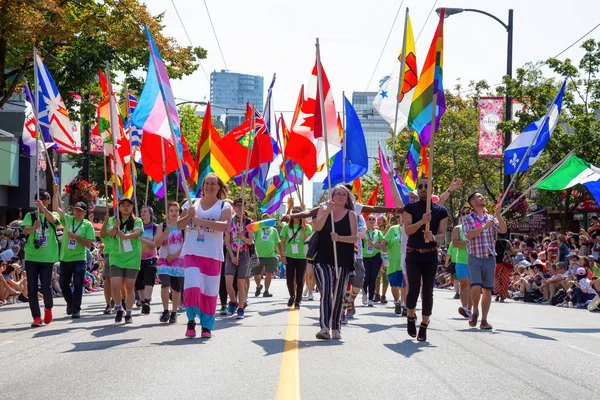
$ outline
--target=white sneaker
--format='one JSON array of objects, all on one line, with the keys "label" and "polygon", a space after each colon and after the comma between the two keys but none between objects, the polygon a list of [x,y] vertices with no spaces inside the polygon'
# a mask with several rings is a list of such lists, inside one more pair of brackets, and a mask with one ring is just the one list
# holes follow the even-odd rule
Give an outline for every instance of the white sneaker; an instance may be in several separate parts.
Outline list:
[{"label": "white sneaker", "polygon": [[373,300],[368,300],[368,307],[373,307],[374,305]]},{"label": "white sneaker", "polygon": [[368,297],[367,293],[363,291],[362,301],[363,305],[367,305],[368,303]]},{"label": "white sneaker", "polygon": [[308,294],[307,299],[307,300],[312,301],[313,299],[313,294]]},{"label": "white sneaker", "polygon": [[306,287],[305,290],[303,292],[303,297],[306,297],[308,292],[308,290]]}]

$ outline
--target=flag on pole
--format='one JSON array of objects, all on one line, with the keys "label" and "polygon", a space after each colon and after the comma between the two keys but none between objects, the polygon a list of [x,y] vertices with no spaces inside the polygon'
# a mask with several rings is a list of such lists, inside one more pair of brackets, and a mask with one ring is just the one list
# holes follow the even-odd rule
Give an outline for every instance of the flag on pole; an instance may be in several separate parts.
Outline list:
[{"label": "flag on pole", "polygon": [[52,77],[37,53],[34,61],[35,71],[37,75],[37,85],[34,89],[37,93],[38,105],[36,103],[38,122],[43,138],[52,137],[57,146],[58,153],[80,153],[73,135],[72,125],[67,111],[62,98]]},{"label": "flag on pole", "polygon": [[285,156],[292,159],[301,166],[308,179],[312,178],[319,166],[327,162],[325,147],[326,146],[324,133],[327,128],[328,138],[329,154],[335,154],[341,147],[339,136],[335,134],[337,130],[335,105],[333,99],[333,94],[324,69],[321,65],[321,71],[325,111],[326,127],[322,126],[319,91],[317,89],[317,63],[315,62],[306,92],[307,99],[303,99],[301,108],[296,120],[291,129],[285,151]]},{"label": "flag on pole", "polygon": [[[30,157],[34,157],[36,153],[35,148],[37,136],[35,115],[33,110],[34,104],[33,96],[32,95],[27,84],[24,85],[25,105],[26,103],[25,112],[25,118],[23,127],[22,142],[22,150],[24,155]],[[42,154],[44,150],[42,143],[45,143],[46,148],[51,148],[56,146],[49,134],[48,137],[43,136],[43,141],[41,140],[37,141],[39,153]]]},{"label": "flag on pole", "polygon": [[[445,111],[446,106],[445,101],[443,85],[443,31],[444,11],[443,7],[440,12],[440,19],[433,40],[431,44],[418,82],[413,97],[409,113],[408,120],[409,125],[419,134],[419,141],[422,146],[427,145],[431,137],[432,107],[436,106],[436,127],[439,127],[440,120]],[[437,94],[437,104],[433,104],[434,94]]]},{"label": "flag on pole", "polygon": [[352,186],[352,192],[357,198],[358,203],[362,203],[363,201],[362,194],[362,190],[360,178],[357,178],[353,181]]},{"label": "flag on pole", "polygon": [[[549,140],[552,133],[557,125],[561,110],[562,102],[566,85],[566,79],[545,116],[530,124],[511,143],[505,150],[504,159],[504,170],[506,175],[525,171],[538,160]],[[526,154],[529,147],[532,147],[522,165],[521,163]],[[520,164],[520,169],[518,170]]]},{"label": "flag on pole", "polygon": [[583,160],[575,155],[571,155],[566,161],[546,178],[536,186],[537,189],[550,190],[562,190],[573,187],[578,184],[583,184],[592,195],[597,202],[600,202],[600,169]]},{"label": "flag on pole", "polygon": [[420,177],[423,176],[427,176],[429,166],[428,163],[428,145],[422,147],[419,141],[419,137],[417,133],[413,131],[407,154],[407,167],[408,165],[407,173],[404,180],[407,186],[410,190],[414,190]]},{"label": "flag on pole", "polygon": [[[398,113],[397,129],[398,133],[408,125],[408,115],[418,79],[416,56],[415,43],[410,17],[407,17],[407,22],[405,27],[406,49],[406,57],[400,52],[398,59],[390,76],[381,81],[378,93],[373,102],[373,106],[377,111],[387,122],[393,129],[396,116],[396,107],[399,106]],[[400,71],[403,56],[405,60],[404,71]],[[401,79],[403,83],[400,87],[400,91],[398,93],[399,83]]]},{"label": "flag on pole", "polygon": [[[378,192],[380,184],[378,183],[376,186],[369,199],[367,202],[367,205],[371,206],[375,206],[377,203]],[[364,216],[366,216],[366,213],[363,213]]]}]

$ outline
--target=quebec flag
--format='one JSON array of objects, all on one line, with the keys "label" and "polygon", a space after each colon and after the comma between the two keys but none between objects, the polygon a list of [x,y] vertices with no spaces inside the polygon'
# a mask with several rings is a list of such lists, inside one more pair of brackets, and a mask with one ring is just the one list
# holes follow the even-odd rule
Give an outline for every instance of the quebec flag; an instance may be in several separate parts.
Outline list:
[{"label": "quebec flag", "polygon": [[[504,169],[506,176],[518,172],[524,172],[538,160],[549,140],[551,135],[557,124],[560,115],[563,97],[566,85],[566,79],[549,109],[546,116],[532,123],[506,148],[504,156]],[[531,145],[531,149],[524,162],[522,161]],[[536,138],[538,130],[544,121],[544,124]],[[518,170],[520,164],[520,169]]]}]

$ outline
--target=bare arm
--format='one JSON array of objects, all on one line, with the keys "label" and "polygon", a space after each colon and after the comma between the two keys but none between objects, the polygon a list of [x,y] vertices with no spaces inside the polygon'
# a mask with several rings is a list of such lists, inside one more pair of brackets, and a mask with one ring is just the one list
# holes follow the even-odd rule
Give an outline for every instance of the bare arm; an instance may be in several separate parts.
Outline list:
[{"label": "bare arm", "polygon": [[[419,229],[422,226],[426,224],[425,218],[422,219],[414,223],[413,223],[412,219],[412,215],[406,212],[403,212],[403,219],[405,228],[408,235],[412,235],[416,233]],[[425,213],[424,216],[426,215]]]},{"label": "bare arm", "polygon": [[462,248],[466,246],[468,242],[469,241],[460,241],[460,231],[458,226],[453,228],[452,235],[452,244],[454,248]]},{"label": "bare arm", "polygon": [[177,222],[177,226],[179,230],[183,230],[189,223],[192,218],[195,217],[195,210],[192,206],[192,208],[182,211],[182,213],[180,217]]},{"label": "bare arm", "polygon": [[318,209],[318,213],[316,219],[313,223],[313,229],[316,231],[320,231],[323,227],[326,221],[326,218],[330,217],[329,216],[331,211],[329,207],[322,206]]},{"label": "bare arm", "polygon": [[59,189],[60,191],[58,184],[54,182],[54,195],[52,201],[52,206],[54,210],[58,213],[61,219],[64,219],[65,213],[63,212],[65,211],[60,208],[59,199],[60,194]]},{"label": "bare arm", "polygon": [[167,224],[167,230],[166,228],[163,232],[163,227],[160,223],[157,227],[157,231],[155,236],[154,238],[153,245],[156,247],[160,247],[164,241],[168,234],[169,230]]},{"label": "bare arm", "polygon": [[319,210],[319,206],[310,210],[304,211],[300,213],[291,214],[285,215],[282,217],[282,221],[287,222],[288,222],[293,219],[306,219],[310,217],[314,218],[315,217],[317,216]]},{"label": "bare arm", "polygon": [[451,183],[451,184],[448,189],[444,192],[442,194],[439,199],[438,204],[442,205],[448,200],[451,195],[453,191],[461,187],[462,183],[462,179],[459,178],[459,179]]}]

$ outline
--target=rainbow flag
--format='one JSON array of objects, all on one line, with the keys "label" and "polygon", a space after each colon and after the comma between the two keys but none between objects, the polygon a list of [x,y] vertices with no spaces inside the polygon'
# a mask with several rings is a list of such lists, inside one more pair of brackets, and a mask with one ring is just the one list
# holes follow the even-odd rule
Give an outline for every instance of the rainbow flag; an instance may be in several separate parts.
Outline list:
[{"label": "rainbow flag", "polygon": [[261,229],[275,226],[275,225],[277,221],[276,219],[267,219],[259,221],[258,221],[247,225],[246,228],[248,231],[253,232],[259,231]]},{"label": "rainbow flag", "polygon": [[431,125],[433,101],[434,94],[437,94],[436,115],[436,130],[439,125],[440,120],[445,111],[446,106],[442,79],[443,75],[443,32],[444,10],[442,7],[440,14],[440,19],[437,27],[436,32],[430,47],[414,94],[409,113],[408,120],[409,124],[419,135],[419,141],[422,146],[427,145],[430,141],[432,129]]}]

